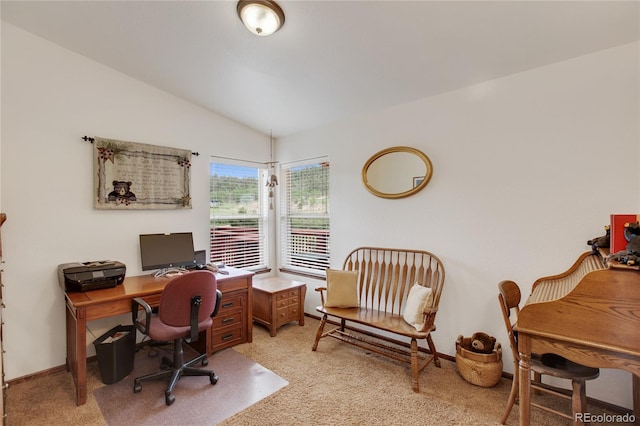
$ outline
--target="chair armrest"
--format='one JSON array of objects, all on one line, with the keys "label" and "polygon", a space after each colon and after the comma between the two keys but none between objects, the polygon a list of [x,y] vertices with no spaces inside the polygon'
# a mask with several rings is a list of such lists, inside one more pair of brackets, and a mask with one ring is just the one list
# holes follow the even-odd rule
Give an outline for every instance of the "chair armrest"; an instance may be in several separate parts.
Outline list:
[{"label": "chair armrest", "polygon": [[210,316],[211,318],[215,317],[218,313],[221,303],[222,294],[220,290],[218,288],[216,291],[216,300],[214,309],[211,315]]},{"label": "chair armrest", "polygon": [[[131,300],[132,323],[139,331],[146,335],[147,335],[152,313],[151,306],[141,298],[135,298]],[[138,318],[138,314],[141,306],[145,312],[145,318],[144,323],[140,322]]]},{"label": "chair armrest", "polygon": [[428,307],[430,308],[425,308],[424,312],[422,312],[426,315],[436,315],[434,314],[438,311],[438,307]]},{"label": "chair armrest", "polygon": [[424,315],[424,320],[425,318],[424,324],[421,330],[419,331],[427,331],[425,330],[430,329],[434,330],[435,324],[434,326],[436,314],[438,310],[438,307],[429,307],[431,308],[426,308],[423,313]]},{"label": "chair armrest", "polygon": [[315,290],[316,291],[320,293],[322,307],[323,305],[323,308],[325,303],[324,298],[324,292],[328,291],[326,287],[316,287]]}]

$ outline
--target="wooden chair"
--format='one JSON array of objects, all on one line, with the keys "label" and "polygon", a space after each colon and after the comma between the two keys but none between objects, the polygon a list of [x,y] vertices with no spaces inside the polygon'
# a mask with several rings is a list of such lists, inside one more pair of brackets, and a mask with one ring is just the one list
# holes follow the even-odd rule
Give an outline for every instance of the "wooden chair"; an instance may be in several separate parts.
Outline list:
[{"label": "wooden chair", "polygon": [[[531,383],[531,388],[539,393],[543,392],[561,397],[572,401],[572,416],[532,401],[530,405],[564,417],[576,422],[575,414],[586,412],[586,381],[597,378],[599,374],[599,369],[584,366],[573,362],[554,354],[546,354],[542,355],[532,354],[531,361],[531,369],[534,373],[534,379]],[[513,329],[520,311],[519,306],[521,299],[521,291],[515,282],[507,280],[499,283],[499,294],[498,298],[507,330],[514,361],[514,371],[512,388],[509,397],[506,410],[501,420],[501,424],[505,424],[513,406],[518,397],[519,383],[519,355],[517,343],[517,332]],[[541,374],[571,380],[572,386],[572,394],[568,395],[553,387],[542,385],[540,378]]]}]

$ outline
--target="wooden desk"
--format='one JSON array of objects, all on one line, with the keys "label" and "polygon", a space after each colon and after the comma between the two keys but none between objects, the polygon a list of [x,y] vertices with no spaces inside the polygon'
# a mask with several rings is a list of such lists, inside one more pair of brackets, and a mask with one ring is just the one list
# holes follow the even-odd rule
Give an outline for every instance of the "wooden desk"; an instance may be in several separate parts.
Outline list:
[{"label": "wooden desk", "polygon": [[276,336],[277,328],[292,321],[297,321],[300,326],[304,326],[304,303],[306,292],[306,284],[302,282],[285,279],[278,277],[271,277],[267,278],[257,279],[253,281],[253,320],[269,328],[271,337]]},{"label": "wooden desk", "polygon": [[[636,424],[640,421],[640,321],[640,271],[609,268],[587,273],[568,294],[556,300],[526,304],[522,309],[518,318],[518,349],[520,354],[519,375],[520,425],[530,425],[530,361],[532,353],[555,353],[581,364],[593,367],[623,369],[633,374],[633,399]],[[537,290],[534,283],[533,297]],[[556,280],[562,276],[550,277]]]},{"label": "wooden desk", "polygon": [[[131,313],[131,299],[141,297],[152,306],[158,306],[162,292],[170,278],[156,278],[151,275],[126,277],[122,284],[112,288],[83,292],[65,292],[66,310],[67,357],[66,364],[75,381],[77,405],[84,405],[87,399],[86,328],[88,321]],[[252,281],[253,273],[228,267],[229,275],[216,274],[218,287],[223,294],[219,313],[214,319],[212,327],[206,334],[206,352],[209,356],[214,352],[237,344],[252,341]]]}]

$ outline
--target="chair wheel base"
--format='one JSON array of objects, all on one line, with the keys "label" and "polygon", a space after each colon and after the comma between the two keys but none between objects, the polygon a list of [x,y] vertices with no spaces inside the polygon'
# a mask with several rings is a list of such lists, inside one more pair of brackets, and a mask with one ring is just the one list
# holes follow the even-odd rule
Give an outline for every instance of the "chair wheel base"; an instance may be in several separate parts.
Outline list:
[{"label": "chair wheel base", "polygon": [[218,382],[219,379],[217,375],[214,375],[216,374],[212,372],[210,375],[210,382],[213,386],[214,385]]},{"label": "chair wheel base", "polygon": [[170,391],[166,391],[165,394],[165,402],[167,406],[168,406],[172,405],[175,401],[175,397]]}]

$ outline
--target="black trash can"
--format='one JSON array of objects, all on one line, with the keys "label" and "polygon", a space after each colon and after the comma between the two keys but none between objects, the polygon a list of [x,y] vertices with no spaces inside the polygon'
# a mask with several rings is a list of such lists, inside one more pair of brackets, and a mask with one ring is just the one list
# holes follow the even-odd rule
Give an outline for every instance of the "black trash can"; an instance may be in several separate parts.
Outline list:
[{"label": "black trash can", "polygon": [[136,328],[132,325],[120,325],[113,328],[94,341],[94,345],[102,380],[104,384],[112,384],[118,382],[128,375],[132,371],[134,364],[136,337]]}]

